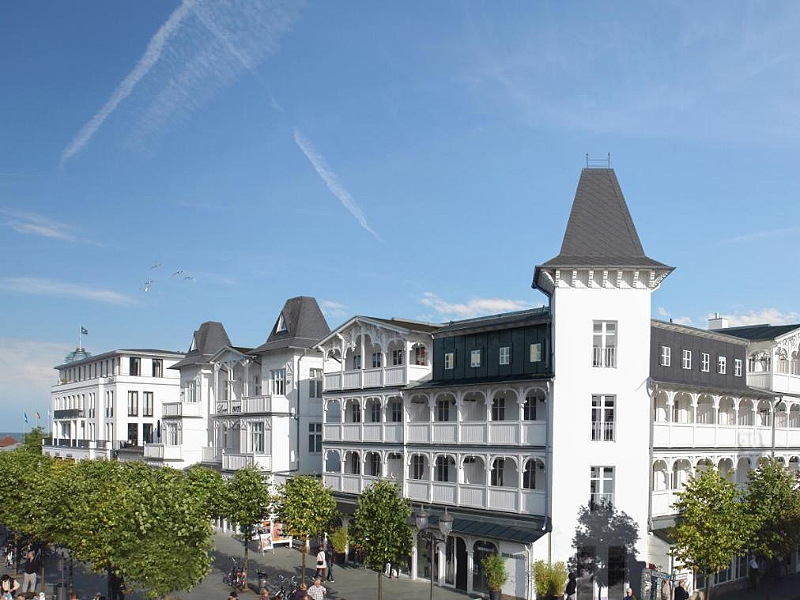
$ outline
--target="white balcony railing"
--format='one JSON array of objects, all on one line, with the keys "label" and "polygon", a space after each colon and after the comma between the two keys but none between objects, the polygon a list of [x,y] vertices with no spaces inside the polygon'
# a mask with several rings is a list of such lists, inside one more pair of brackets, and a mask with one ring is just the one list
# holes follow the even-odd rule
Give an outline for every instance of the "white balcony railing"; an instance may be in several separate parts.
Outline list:
[{"label": "white balcony railing", "polygon": [[[729,447],[768,448],[772,446],[772,426],[732,425],[695,424],[658,422],[654,424],[653,437],[653,443],[655,447]],[[775,442],[776,448],[793,447],[800,445],[800,427],[777,427],[775,431]]]},{"label": "white balcony railing", "polygon": [[201,454],[202,462],[210,463],[214,463],[221,462],[222,458],[222,449],[214,447],[202,447]]},{"label": "white balcony railing", "polygon": [[260,470],[268,471],[271,470],[271,455],[255,453],[239,453],[223,450],[222,455],[222,469],[234,471],[246,467],[254,467]]},{"label": "white balcony railing", "polygon": [[241,413],[245,414],[264,413],[271,413],[275,412],[284,413],[289,413],[289,399],[284,396],[268,395],[254,395],[252,396],[244,396],[241,401]]},{"label": "white balcony railing", "polygon": [[182,451],[181,446],[177,445],[155,444],[146,443],[144,447],[144,459],[163,460],[181,460],[182,456]]},{"label": "white balcony railing", "polygon": [[592,363],[593,367],[608,368],[616,368],[616,347],[612,346],[608,347],[594,346],[592,356]]},{"label": "white balcony railing", "polygon": [[371,388],[385,386],[400,386],[412,381],[423,377],[430,372],[429,366],[413,365],[399,365],[378,368],[350,370],[341,372],[325,373],[323,379],[325,392],[346,389],[352,389]]},{"label": "white balcony railing", "polygon": [[175,402],[173,403],[166,403],[162,405],[162,416],[166,418],[173,417],[202,417],[202,404],[197,402]]},{"label": "white balcony railing", "polygon": [[407,422],[406,429],[406,439],[403,438],[403,424],[394,422],[375,423],[371,422],[359,423],[324,423],[323,428],[323,442],[375,442],[398,443],[403,442],[445,444],[459,443],[485,445],[493,444],[542,446],[546,444],[546,422],[537,421],[445,422],[425,422]]}]

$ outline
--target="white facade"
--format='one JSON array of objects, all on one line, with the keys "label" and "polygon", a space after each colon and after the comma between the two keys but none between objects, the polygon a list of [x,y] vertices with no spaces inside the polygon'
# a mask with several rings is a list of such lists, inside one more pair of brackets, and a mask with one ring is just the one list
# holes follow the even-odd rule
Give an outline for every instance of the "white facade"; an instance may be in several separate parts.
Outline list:
[{"label": "white facade", "polygon": [[180,392],[178,374],[168,368],[184,357],[181,353],[147,350],[118,350],[58,366],[58,382],[51,390],[51,438],[45,441],[44,452],[55,457],[80,459],[89,458],[113,458],[120,449],[141,450],[143,444],[157,436],[157,425],[162,416],[162,405],[177,401]]}]

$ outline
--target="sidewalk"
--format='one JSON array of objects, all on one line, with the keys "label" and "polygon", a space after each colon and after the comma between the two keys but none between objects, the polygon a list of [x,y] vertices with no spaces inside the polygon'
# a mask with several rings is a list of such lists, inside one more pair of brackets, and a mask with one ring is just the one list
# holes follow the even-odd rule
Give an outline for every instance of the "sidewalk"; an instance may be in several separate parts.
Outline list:
[{"label": "sidewalk", "polygon": [[728,592],[722,590],[712,592],[711,596],[712,600],[765,600],[767,597],[767,587],[770,586],[770,600],[800,600],[800,573],[773,580],[771,583],[762,581],[756,590],[750,590],[746,587]]}]

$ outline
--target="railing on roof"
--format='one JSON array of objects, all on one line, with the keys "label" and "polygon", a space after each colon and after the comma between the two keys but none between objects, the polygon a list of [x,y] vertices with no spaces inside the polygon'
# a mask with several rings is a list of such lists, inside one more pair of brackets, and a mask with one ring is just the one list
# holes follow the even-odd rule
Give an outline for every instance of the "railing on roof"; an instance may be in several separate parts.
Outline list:
[{"label": "railing on roof", "polygon": [[606,158],[598,159],[592,159],[587,152],[586,155],[586,168],[604,168],[611,169],[611,156],[608,152]]}]

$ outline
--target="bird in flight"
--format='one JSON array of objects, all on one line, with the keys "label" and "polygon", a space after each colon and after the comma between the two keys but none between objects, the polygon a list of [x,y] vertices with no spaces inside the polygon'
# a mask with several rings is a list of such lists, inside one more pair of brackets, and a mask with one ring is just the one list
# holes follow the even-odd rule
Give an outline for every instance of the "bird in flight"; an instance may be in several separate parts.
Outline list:
[{"label": "bird in flight", "polygon": [[178,276],[183,274],[185,272],[182,270],[178,270],[172,274],[173,277]]},{"label": "bird in flight", "polygon": [[151,288],[154,280],[148,279],[144,284],[143,288],[142,288],[144,292],[148,292]]},{"label": "bird in flight", "polygon": [[162,267],[163,265],[160,263],[158,263],[153,265],[149,268],[152,270],[153,269],[157,269]]},{"label": "bird in flight", "polygon": [[192,280],[195,278],[192,276],[187,276],[183,277],[184,282],[186,280]]}]

